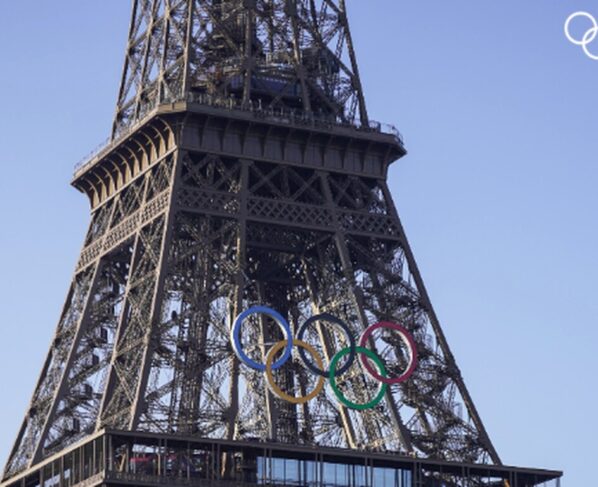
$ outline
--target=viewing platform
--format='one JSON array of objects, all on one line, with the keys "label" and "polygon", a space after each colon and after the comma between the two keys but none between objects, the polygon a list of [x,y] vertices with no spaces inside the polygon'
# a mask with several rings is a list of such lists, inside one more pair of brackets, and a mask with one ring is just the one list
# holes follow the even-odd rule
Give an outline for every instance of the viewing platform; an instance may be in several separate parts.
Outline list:
[{"label": "viewing platform", "polygon": [[255,441],[231,441],[138,432],[102,431],[49,458],[33,468],[1,484],[0,487],[91,487],[103,485],[120,486],[178,486],[243,487],[252,485],[308,487],[517,487],[560,487],[561,472],[554,471],[479,464],[470,464],[408,457],[397,453],[371,453],[345,449],[323,448]]}]

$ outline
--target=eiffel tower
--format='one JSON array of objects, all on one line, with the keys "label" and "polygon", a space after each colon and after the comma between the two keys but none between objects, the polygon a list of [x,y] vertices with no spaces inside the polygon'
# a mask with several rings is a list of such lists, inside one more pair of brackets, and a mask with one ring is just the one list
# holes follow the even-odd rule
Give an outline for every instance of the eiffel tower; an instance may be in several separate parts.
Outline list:
[{"label": "eiffel tower", "polygon": [[[76,169],[72,185],[90,198],[91,222],[49,353],[5,468],[2,486],[43,487],[86,485],[256,485],[530,486],[559,480],[560,472],[503,466],[476,409],[435,314],[386,183],[390,164],[407,154],[399,131],[369,119],[348,21],[345,0],[134,0],[125,61],[111,137],[105,146]],[[281,399],[269,389],[264,373],[245,366],[233,352],[230,337],[237,315],[257,304],[277,309],[296,333],[301,324],[319,314],[306,338],[327,361],[349,340],[330,320],[346,323],[355,337],[374,322],[400,323],[415,340],[418,364],[410,379],[385,389],[379,405],[362,411],[341,404],[327,388],[309,402],[295,404]],[[245,321],[241,335],[248,354],[265,363],[267,345],[281,339],[276,322],[266,315],[253,315]],[[410,360],[400,335],[385,332],[370,341],[392,376]],[[276,382],[292,396],[304,395],[316,382],[293,354],[290,364],[274,371]],[[373,392],[371,381],[355,366],[341,386],[346,395],[361,401]]]}]

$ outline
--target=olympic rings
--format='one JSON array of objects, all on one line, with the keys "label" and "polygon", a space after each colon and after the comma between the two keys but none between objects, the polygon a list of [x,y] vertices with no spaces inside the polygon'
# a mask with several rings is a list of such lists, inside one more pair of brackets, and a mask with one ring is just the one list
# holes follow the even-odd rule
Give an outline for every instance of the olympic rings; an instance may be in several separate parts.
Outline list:
[{"label": "olympic rings", "polygon": [[[564,30],[567,38],[570,42],[578,46],[581,46],[586,55],[593,60],[598,60],[598,55],[594,54],[589,50],[588,45],[594,41],[598,35],[598,22],[592,14],[583,11],[579,11],[570,15],[565,22]],[[570,25],[572,21],[579,17],[586,18],[591,22],[591,26],[589,28],[584,34],[581,39],[577,39],[572,36],[570,30]]]},{"label": "olympic rings", "polygon": [[[266,361],[266,373],[269,386],[273,393],[277,395],[281,398],[293,404],[303,404],[314,398],[323,390],[325,383],[325,377],[319,377],[317,384],[313,391],[306,396],[298,397],[291,396],[281,390],[274,380],[272,369],[273,361],[276,354],[283,348],[287,346],[286,340],[283,340],[274,345],[268,353]],[[297,339],[296,338],[292,344],[299,346],[301,350],[307,350],[312,356],[320,368],[323,368],[323,362],[314,347],[307,343]]]},{"label": "olympic rings", "polygon": [[[313,323],[319,321],[325,321],[333,323],[342,328],[348,339],[350,346],[350,350],[349,357],[346,363],[337,371],[336,376],[339,376],[343,374],[352,366],[356,353],[356,345],[355,340],[348,326],[341,320],[327,313],[323,313],[312,317],[305,321],[299,330],[297,336],[297,340],[302,340],[306,331],[308,326]],[[299,352],[304,364],[312,372],[325,378],[329,377],[329,372],[324,371],[322,366],[319,368],[315,366],[308,360],[304,349],[300,347]]]},{"label": "olympic rings", "polygon": [[[351,353],[351,349],[345,348],[335,355],[332,360],[330,366],[330,373],[329,377],[331,386],[334,393],[341,403],[352,409],[361,410],[371,409],[378,405],[382,400],[389,385],[381,381],[376,397],[369,402],[362,404],[355,403],[348,400],[341,392],[336,383],[336,379],[335,370],[337,362],[346,354]],[[383,376],[386,377],[386,370],[382,361],[375,353],[368,349],[358,346],[355,350],[360,353],[369,357],[375,362]]]},{"label": "olympic rings", "polygon": [[368,354],[362,354],[360,358],[363,365],[370,375],[379,381],[386,384],[397,384],[406,381],[413,373],[417,365],[417,356],[415,352],[416,348],[415,343],[412,337],[405,328],[397,324],[388,322],[381,322],[367,328],[362,335],[360,339],[360,347],[365,347],[373,332],[380,328],[385,328],[397,331],[406,346],[410,351],[410,358],[405,371],[399,376],[395,378],[388,378],[385,376],[380,376],[373,368],[369,362],[364,356]]},{"label": "olympic rings", "polygon": [[[327,313],[319,314],[306,320],[299,329],[297,337],[293,339],[290,325],[284,317],[276,311],[266,306],[253,306],[239,315],[234,322],[230,336],[232,347],[239,360],[254,370],[265,372],[269,388],[279,398],[296,405],[308,402],[322,392],[325,384],[325,378],[329,379],[332,391],[340,403],[351,409],[362,411],[376,407],[383,399],[390,385],[405,382],[415,371],[417,364],[417,352],[415,342],[407,330],[400,325],[388,322],[382,322],[369,326],[362,334],[357,345],[349,327],[344,321]],[[253,314],[264,314],[272,318],[283,331],[284,339],[278,342],[267,352],[265,364],[254,361],[243,351],[241,340],[241,328],[245,319]],[[405,369],[398,377],[389,378],[384,362],[374,351],[366,348],[374,332],[382,327],[398,332],[404,345],[409,351],[409,360]],[[283,391],[275,382],[273,372],[283,366],[292,356],[292,350],[295,345],[299,348],[299,356],[306,369],[319,377],[313,391],[304,396],[295,397]],[[329,370],[325,370],[323,360],[315,348],[303,340],[307,328],[316,321],[327,321],[340,327],[346,336],[349,346],[336,353],[330,360]],[[363,404],[353,402],[346,398],[338,386],[337,381],[354,363],[358,353],[364,371],[379,383],[379,388],[374,398]],[[348,356],[343,366],[336,370],[340,361],[344,356]],[[274,358],[284,349],[282,356],[275,363]],[[307,353],[312,356],[312,361],[307,357]],[[371,361],[375,364],[377,370],[372,366]]]}]

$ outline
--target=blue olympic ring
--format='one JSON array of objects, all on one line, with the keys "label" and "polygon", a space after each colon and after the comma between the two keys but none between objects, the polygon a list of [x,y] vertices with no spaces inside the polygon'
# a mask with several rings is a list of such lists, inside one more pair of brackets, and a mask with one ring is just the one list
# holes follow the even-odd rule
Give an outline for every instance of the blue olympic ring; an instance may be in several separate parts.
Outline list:
[{"label": "blue olympic ring", "polygon": [[282,356],[279,360],[272,365],[272,369],[275,370],[283,366],[291,357],[293,346],[293,340],[290,326],[286,319],[276,311],[268,307],[262,306],[253,306],[239,315],[236,319],[231,332],[231,338],[234,350],[238,358],[248,366],[253,369],[262,372],[266,372],[266,365],[257,362],[253,360],[243,351],[241,341],[240,332],[243,321],[249,316],[253,314],[265,314],[273,318],[285,334],[285,339],[287,343]]}]

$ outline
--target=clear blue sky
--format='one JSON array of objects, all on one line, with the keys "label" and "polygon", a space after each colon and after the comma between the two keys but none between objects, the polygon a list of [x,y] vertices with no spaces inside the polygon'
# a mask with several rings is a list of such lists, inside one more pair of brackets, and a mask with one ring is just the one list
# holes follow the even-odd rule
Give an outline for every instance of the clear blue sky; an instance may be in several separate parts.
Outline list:
[{"label": "clear blue sky", "polygon": [[[569,13],[584,9],[598,16],[598,3],[587,0],[550,1],[546,0],[347,0],[371,117],[396,124],[404,133],[410,154],[392,168],[390,179],[395,199],[430,293],[468,385],[500,454],[507,464],[566,469],[565,487],[583,486],[594,480],[594,447],[598,438],[596,376],[598,369],[597,347],[598,201],[598,65],[565,39],[562,26]],[[2,350],[0,357],[0,458],[4,461],[26,408],[52,336],[88,222],[87,199],[68,186],[74,163],[106,137],[113,113],[130,11],[129,0],[65,0],[3,3],[0,7],[0,268],[4,277],[0,283]]]}]

